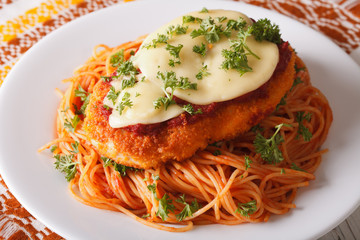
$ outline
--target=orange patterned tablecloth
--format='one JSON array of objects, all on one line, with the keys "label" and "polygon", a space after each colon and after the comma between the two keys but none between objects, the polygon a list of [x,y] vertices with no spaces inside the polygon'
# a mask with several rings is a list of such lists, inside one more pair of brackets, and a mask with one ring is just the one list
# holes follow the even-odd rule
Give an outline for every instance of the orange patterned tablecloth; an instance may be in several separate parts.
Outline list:
[{"label": "orange patterned tablecloth", "polygon": [[[59,27],[79,17],[100,9],[111,6],[124,1],[116,0],[0,0],[0,86],[5,81],[6,76],[17,61],[25,52],[43,37]],[[355,0],[238,0],[243,2],[274,10],[299,21],[325,34],[346,52],[359,51],[360,41],[360,0]],[[0,239],[61,239],[61,236],[57,235],[28,213],[14,197],[0,175]]]}]

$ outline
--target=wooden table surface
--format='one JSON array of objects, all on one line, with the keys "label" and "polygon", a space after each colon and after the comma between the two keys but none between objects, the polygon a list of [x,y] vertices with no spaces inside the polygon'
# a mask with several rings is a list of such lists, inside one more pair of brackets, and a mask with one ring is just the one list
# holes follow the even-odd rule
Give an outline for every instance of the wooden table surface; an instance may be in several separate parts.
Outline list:
[{"label": "wooden table surface", "polygon": [[355,212],[338,226],[328,233],[319,239],[322,240],[356,240],[360,239],[360,208],[358,208]]},{"label": "wooden table surface", "polygon": [[[46,0],[0,0],[0,87],[8,73],[16,62],[27,50],[44,36],[64,24],[88,13],[122,2],[121,0]],[[238,0],[243,2],[274,10],[293,18],[321,32],[329,37],[340,47],[360,62],[360,0],[315,0],[311,1],[305,0]],[[61,236],[57,235],[28,213],[14,197],[0,175],[0,239],[61,239]],[[342,239],[351,240],[360,239],[360,207],[337,227],[319,239],[322,240],[335,240]]]}]

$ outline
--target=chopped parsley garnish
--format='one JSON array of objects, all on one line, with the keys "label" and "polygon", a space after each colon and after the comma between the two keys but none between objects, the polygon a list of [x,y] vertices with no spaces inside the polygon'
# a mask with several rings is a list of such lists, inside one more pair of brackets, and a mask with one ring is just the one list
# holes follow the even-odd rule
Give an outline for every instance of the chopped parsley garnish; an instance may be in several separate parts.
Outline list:
[{"label": "chopped parsley garnish", "polygon": [[52,153],[59,147],[56,145],[52,145],[50,149],[50,150]]},{"label": "chopped parsley garnish", "polygon": [[220,23],[228,19],[226,18],[228,17],[223,16],[221,17],[217,17],[216,20]]},{"label": "chopped parsley garnish", "polygon": [[296,113],[296,120],[299,124],[298,130],[298,134],[297,134],[296,138],[299,138],[300,134],[303,137],[304,141],[310,141],[312,137],[312,133],[310,131],[303,123],[305,120],[309,122],[311,121],[312,114],[310,113],[305,114],[303,111],[301,111]]},{"label": "chopped parsley garnish", "polygon": [[298,84],[303,83],[303,82],[300,77],[296,77],[294,80],[292,87],[291,86],[290,91],[292,91]]},{"label": "chopped parsley garnish", "polygon": [[69,151],[75,154],[79,152],[78,145],[79,147],[79,142],[77,141],[73,142],[75,143],[71,143],[71,147],[74,149],[71,151]]},{"label": "chopped parsley garnish", "polygon": [[120,173],[121,176],[126,176],[127,174],[127,170],[134,171],[139,171],[139,169],[133,167],[129,167],[121,164],[116,163],[115,161],[110,158],[105,157],[101,157],[102,162],[103,160],[104,167],[113,166],[116,171]]},{"label": "chopped parsley garnish", "polygon": [[208,13],[209,12],[207,8],[203,7],[201,11],[199,12],[202,13]]},{"label": "chopped parsley garnish", "polygon": [[198,29],[193,30],[190,34],[191,37],[194,38],[201,36],[204,36],[207,42],[210,43],[214,43],[220,40],[220,35],[225,33],[223,31],[222,25],[216,25],[214,19],[210,17],[207,18],[202,20],[200,24],[200,28]]},{"label": "chopped parsley garnish", "polygon": [[245,73],[250,71],[251,73],[252,69],[248,64],[248,60],[246,56],[251,55],[259,59],[259,57],[254,53],[249,48],[246,43],[246,39],[251,35],[251,27],[250,27],[245,31],[239,31],[238,33],[238,37],[236,40],[232,40],[230,46],[230,50],[228,49],[224,49],[222,50],[222,54],[225,60],[223,62],[221,66],[221,68],[226,70],[233,69],[239,72],[241,76]]},{"label": "chopped parsley garnish", "polygon": [[200,207],[196,199],[196,197],[190,204],[185,201],[185,194],[181,196],[180,195],[180,199],[176,199],[176,203],[177,202],[181,203],[185,205],[182,211],[178,214],[176,214],[176,219],[179,221],[183,221],[186,217],[190,217],[194,215],[192,214],[195,213]]},{"label": "chopped parsley garnish", "polygon": [[83,113],[77,106],[76,104],[72,103],[72,104],[74,108],[74,113],[77,115],[82,115]]},{"label": "chopped parsley garnish", "polygon": [[104,167],[112,166],[114,162],[111,158],[103,157],[101,157],[102,162],[103,160]]},{"label": "chopped parsley garnish", "polygon": [[75,90],[75,95],[76,97],[80,97],[81,101],[85,101],[88,98],[89,94],[87,91],[82,88],[80,84],[78,85],[78,89]]},{"label": "chopped parsley garnish", "polygon": [[120,91],[116,91],[114,86],[112,86],[111,85],[110,90],[107,95],[106,98],[110,100],[115,105],[117,99],[120,93]]},{"label": "chopped parsley garnish", "polygon": [[250,164],[253,163],[249,156],[245,155],[244,160],[245,158],[245,170],[249,170],[247,169],[251,167]]},{"label": "chopped parsley garnish", "polygon": [[164,97],[160,97],[156,100],[153,103],[155,109],[159,109],[162,106],[166,107],[165,108],[166,111],[167,109],[171,104],[175,104],[175,101],[170,98],[166,96]]},{"label": "chopped parsley garnish", "polygon": [[261,132],[265,130],[259,125],[261,124],[256,124],[258,125],[253,126],[250,130],[255,133],[257,132]]},{"label": "chopped parsley garnish", "polygon": [[234,20],[230,19],[226,25],[225,29],[221,23],[227,19],[228,18],[224,17],[216,18],[217,20],[220,24],[217,25],[214,19],[210,17],[206,18],[201,21],[199,29],[197,29],[193,30],[190,34],[191,38],[195,38],[203,35],[208,43],[214,43],[220,40],[221,35],[225,35],[228,39],[231,35],[233,29],[237,31],[244,28],[246,25],[246,21],[242,18],[237,19],[239,20]]},{"label": "chopped parsley garnish", "polygon": [[81,87],[81,86],[79,83],[78,89],[75,90],[75,96],[80,98],[83,103],[80,109],[77,109],[77,107],[75,104],[74,106],[76,113],[83,114],[85,113],[85,110],[90,100],[90,98],[91,94],[89,93]]},{"label": "chopped parsley garnish", "polygon": [[74,162],[73,159],[74,155],[73,154],[67,155],[61,155],[57,154],[53,156],[56,160],[54,164],[56,169],[65,174],[65,177],[67,181],[71,181],[74,178],[77,171],[76,168],[77,162]]},{"label": "chopped parsley garnish", "polygon": [[158,196],[157,198],[156,187],[157,189],[156,183],[151,184],[147,185],[148,190],[153,193],[154,196],[156,200],[159,200]]},{"label": "chopped parsley garnish", "polygon": [[287,94],[285,94],[285,96],[281,98],[280,102],[278,103],[275,109],[275,111],[278,111],[281,105],[282,106],[286,105],[286,100]]},{"label": "chopped parsley garnish", "polygon": [[158,211],[156,213],[157,216],[161,216],[160,217],[164,222],[168,217],[169,211],[174,212],[175,208],[175,207],[172,203],[172,201],[167,194],[166,192],[161,199],[159,201]]},{"label": "chopped parsley garnish", "polygon": [[148,49],[152,47],[155,48],[157,47],[157,44],[163,44],[168,42],[169,38],[167,35],[163,34],[159,34],[158,33],[157,38],[153,39],[151,44],[148,44],[144,45],[144,48]]},{"label": "chopped parsley garnish", "polygon": [[156,181],[160,180],[160,176],[158,175],[156,175],[152,174],[152,178],[155,182]]},{"label": "chopped parsley garnish", "polygon": [[[164,84],[163,85],[163,90],[165,94],[165,97],[161,97],[154,101],[153,104],[156,110],[157,109],[164,105],[165,111],[171,104],[175,104],[173,97],[175,89],[184,89],[182,90],[191,89],[195,90],[197,89],[197,85],[198,84],[189,82],[188,78],[180,77],[180,79],[176,78],[176,73],[172,71],[168,72],[164,72],[166,73],[158,72],[157,74],[157,78],[161,80]],[[168,87],[172,93],[168,93],[167,91]]]},{"label": "chopped parsley garnish", "polygon": [[280,134],[279,132],[283,125],[284,126],[291,126],[283,123],[276,126],[275,125],[276,130],[272,137],[271,136],[268,140],[262,135],[259,132],[256,136],[254,141],[255,151],[261,155],[262,159],[269,163],[274,164],[276,164],[284,160],[283,154],[279,148],[279,146],[284,140]]},{"label": "chopped parsley garnish", "polygon": [[266,18],[264,19],[260,19],[253,23],[252,28],[253,29],[252,34],[255,38],[257,41],[261,41],[266,40],[272,42],[276,44],[280,44],[281,42],[281,36],[279,28],[279,26],[275,24],[272,24],[270,20]]},{"label": "chopped parsley garnish", "polygon": [[228,22],[224,31],[225,32],[228,34],[230,34],[229,31],[232,30],[238,31],[244,29],[247,24],[245,20],[243,18],[239,17],[238,20],[236,20],[230,19]]},{"label": "chopped parsley garnish", "polygon": [[178,24],[179,25],[174,26],[174,25],[169,26],[166,32],[168,36],[172,36],[174,34],[180,35],[182,34],[186,34],[188,27],[189,26],[182,26]]},{"label": "chopped parsley garnish", "polygon": [[168,51],[173,58],[169,60],[169,66],[174,67],[175,67],[175,64],[180,64],[180,57],[179,55],[181,50],[183,46],[182,44],[177,45],[179,46],[175,46],[168,44],[167,44],[165,49]]},{"label": "chopped parsley garnish", "polygon": [[147,218],[151,216],[151,214],[150,213],[146,213],[148,214],[144,214],[144,215],[140,217],[143,218]]},{"label": "chopped parsley garnish", "polygon": [[122,90],[126,88],[130,88],[134,86],[136,84],[136,80],[135,76],[130,76],[130,78],[123,78],[122,81]]},{"label": "chopped parsley garnish", "polygon": [[295,71],[297,73],[301,72],[299,71],[303,71],[307,68],[304,67],[298,68],[297,64],[294,65]]},{"label": "chopped parsley garnish", "polygon": [[291,169],[298,171],[306,172],[305,171],[305,170],[299,167],[294,163],[291,163]]},{"label": "chopped parsley garnish", "polygon": [[200,70],[195,76],[198,80],[202,80],[204,76],[205,77],[210,75],[210,72],[207,71],[207,65],[203,65],[203,66]]},{"label": "chopped parsley garnish", "polygon": [[110,82],[112,79],[112,77],[102,76],[101,77],[102,81],[106,82]]},{"label": "chopped parsley garnish", "polygon": [[121,63],[117,69],[117,73],[120,75],[127,76],[135,75],[139,73],[138,72],[136,68],[134,66],[132,61],[124,61],[122,64]]},{"label": "chopped parsley garnish", "polygon": [[80,119],[78,115],[75,115],[70,121],[67,119],[65,119],[64,127],[68,130],[68,131],[73,132],[77,129],[76,128],[80,121]]},{"label": "chopped parsley garnish", "polygon": [[130,93],[126,92],[125,92],[122,98],[120,103],[119,104],[116,109],[118,110],[120,115],[121,115],[123,111],[125,108],[126,107],[131,108],[133,105],[132,101],[130,99]]},{"label": "chopped parsley garnish", "polygon": [[136,83],[136,76],[139,72],[138,71],[134,66],[132,61],[124,61],[122,64],[121,63],[117,69],[117,72],[118,76],[116,77],[123,76],[127,76],[122,79],[122,89],[133,87]]},{"label": "chopped parsley garnish", "polygon": [[203,56],[207,55],[206,54],[207,48],[206,50],[206,45],[203,43],[201,43],[201,46],[195,45],[193,47],[193,52],[197,53]]},{"label": "chopped parsley garnish", "polygon": [[195,111],[195,110],[191,104],[186,104],[188,105],[184,105],[183,108],[183,109],[191,115],[202,114],[202,111],[199,107],[199,109]]},{"label": "chopped parsley garnish", "polygon": [[148,190],[152,192],[156,198],[156,184],[154,183],[152,184],[147,185]]},{"label": "chopped parsley garnish", "polygon": [[[123,57],[119,57],[122,54],[120,50],[119,55],[113,55],[117,57],[112,61],[116,62],[117,69],[116,71],[116,75],[111,77],[101,76],[101,79],[105,82],[109,82],[114,79],[118,79],[121,76],[123,76],[122,83],[121,81],[122,86],[122,90],[126,88],[128,88],[132,87],[137,83],[136,76],[139,72],[134,66],[132,61],[128,60],[129,61],[124,61]],[[110,97],[114,104],[114,98]],[[116,92],[113,89],[114,93]]]},{"label": "chopped parsley garnish", "polygon": [[235,211],[235,212],[240,214],[245,217],[250,217],[248,216],[256,212],[257,208],[256,205],[256,200],[253,200],[246,203],[238,203],[238,207]]},{"label": "chopped parsley garnish", "polygon": [[194,17],[190,15],[185,15],[187,16],[183,16],[183,24],[188,23],[192,23],[197,22],[201,23],[202,21],[202,19],[200,18]]},{"label": "chopped parsley garnish", "polygon": [[122,49],[112,55],[110,58],[110,63],[112,67],[117,67],[124,62],[124,50]]}]

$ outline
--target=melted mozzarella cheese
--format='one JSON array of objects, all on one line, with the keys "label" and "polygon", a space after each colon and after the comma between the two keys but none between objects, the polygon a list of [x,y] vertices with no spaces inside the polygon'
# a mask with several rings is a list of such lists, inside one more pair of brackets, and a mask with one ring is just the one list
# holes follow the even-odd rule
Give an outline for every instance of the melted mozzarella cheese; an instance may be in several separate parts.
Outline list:
[{"label": "melted mozzarella cheese", "polygon": [[[152,82],[147,80],[144,80],[137,83],[134,87],[126,89],[122,91],[117,99],[115,106],[118,106],[126,93],[130,94],[129,100],[130,100],[132,104],[131,108],[126,106],[120,116],[120,111],[115,108],[114,109],[109,117],[110,126],[114,128],[118,128],[136,124],[149,124],[166,121],[167,120],[175,117],[182,113],[184,110],[180,107],[175,104],[169,106],[166,112],[163,108],[155,109],[152,101],[164,96],[164,93],[160,87]],[[117,90],[121,89],[120,81],[112,81],[112,84],[115,88]],[[108,102],[110,100],[104,100],[104,103],[109,103],[110,108],[113,104]]]},{"label": "melted mozzarella cheese", "polygon": [[[157,78],[158,72],[175,72],[177,77],[187,77],[191,83],[197,83],[197,90],[190,89],[186,90],[176,89],[173,95],[190,103],[201,105],[230,100],[255,90],[268,81],[272,75],[279,60],[279,54],[276,44],[266,41],[258,42],[251,36],[247,38],[246,44],[260,59],[248,54],[248,64],[253,70],[242,75],[234,69],[225,70],[220,67],[225,59],[222,55],[223,49],[230,49],[230,40],[237,39],[237,31],[233,31],[230,37],[221,36],[219,41],[209,45],[203,36],[192,38],[190,33],[200,27],[200,23],[187,23],[183,26],[188,26],[186,34],[173,34],[167,43],[176,46],[183,45],[179,55],[181,63],[173,67],[169,66],[169,61],[174,58],[166,48],[166,43],[159,43],[155,47],[144,48],[161,34],[165,34],[170,26],[183,25],[183,20],[182,16],[163,26],[148,36],[132,59],[134,66],[141,71],[140,77],[145,77],[146,81],[141,81],[138,75],[138,83],[133,87],[121,91],[121,79],[111,82],[116,90],[121,92],[115,104],[105,98],[104,103],[114,109],[109,118],[110,127],[117,128],[140,123],[147,124],[162,122],[180,115],[184,110],[175,104],[170,105],[166,111],[163,107],[155,109],[153,103],[157,98],[165,96],[162,80]],[[253,22],[246,16],[238,12],[223,10],[211,10],[207,13],[194,12],[186,14],[203,19],[210,17],[218,24],[220,24],[217,19],[226,16],[226,20],[220,23],[225,27],[229,19],[237,20],[242,17],[249,25]],[[125,108],[121,115],[115,109],[120,103],[126,91],[129,95],[133,106]],[[194,52],[193,47],[203,43],[208,47],[205,57]],[[196,76],[205,65],[207,74],[199,81]]]},{"label": "melted mozzarella cheese", "polygon": [[[230,49],[230,40],[237,38],[235,33],[229,38],[222,36],[218,42],[212,44],[205,57],[193,51],[193,46],[207,42],[203,36],[193,38],[189,35],[192,31],[199,28],[199,24],[195,23],[190,23],[186,34],[176,35],[167,42],[174,46],[183,45],[180,54],[181,64],[175,64],[175,68],[168,65],[169,61],[172,57],[166,49],[166,44],[157,44],[156,48],[148,48],[141,47],[135,56],[134,64],[139,68],[146,77],[152,81],[157,81],[159,85],[161,82],[156,77],[158,71],[174,71],[177,76],[188,77],[190,81],[197,84],[197,91],[189,90],[176,90],[174,95],[193,104],[205,105],[214,102],[219,102],[233,99],[256,89],[269,80],[278,62],[279,56],[276,44],[266,41],[258,42],[252,37],[248,37],[246,42],[249,47],[256,55],[260,57],[260,61],[250,54],[248,57],[248,65],[252,68],[252,72],[246,73],[240,77],[240,73],[233,69],[226,70],[221,69],[221,65],[224,60],[222,53],[222,49]],[[229,19],[237,20],[240,16],[249,24],[251,24],[251,20],[243,14],[234,11],[216,10],[211,10],[207,13],[201,13],[197,12],[189,13],[189,15],[205,19],[211,16],[216,22],[216,18],[225,16]],[[182,25],[182,17],[179,17],[159,29],[147,37],[142,46],[150,45],[152,40],[157,38],[158,34],[164,34],[170,26]],[[199,73],[203,66],[207,66],[208,75],[201,80],[197,80],[195,76]],[[221,22],[225,26],[228,20]]]}]

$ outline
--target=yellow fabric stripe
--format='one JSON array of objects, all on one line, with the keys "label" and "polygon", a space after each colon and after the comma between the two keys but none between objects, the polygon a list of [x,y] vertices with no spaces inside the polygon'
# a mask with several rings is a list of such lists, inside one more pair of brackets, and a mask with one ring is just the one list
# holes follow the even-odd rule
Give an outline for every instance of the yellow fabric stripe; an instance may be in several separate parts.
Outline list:
[{"label": "yellow fabric stripe", "polygon": [[38,7],[30,9],[23,14],[13,19],[9,20],[4,24],[0,25],[0,42],[7,42],[17,37],[17,35],[22,33],[28,29],[36,25],[44,22],[50,19],[52,15],[56,15],[60,11],[68,8],[73,5],[78,4],[85,0],[48,0],[40,4]]}]

